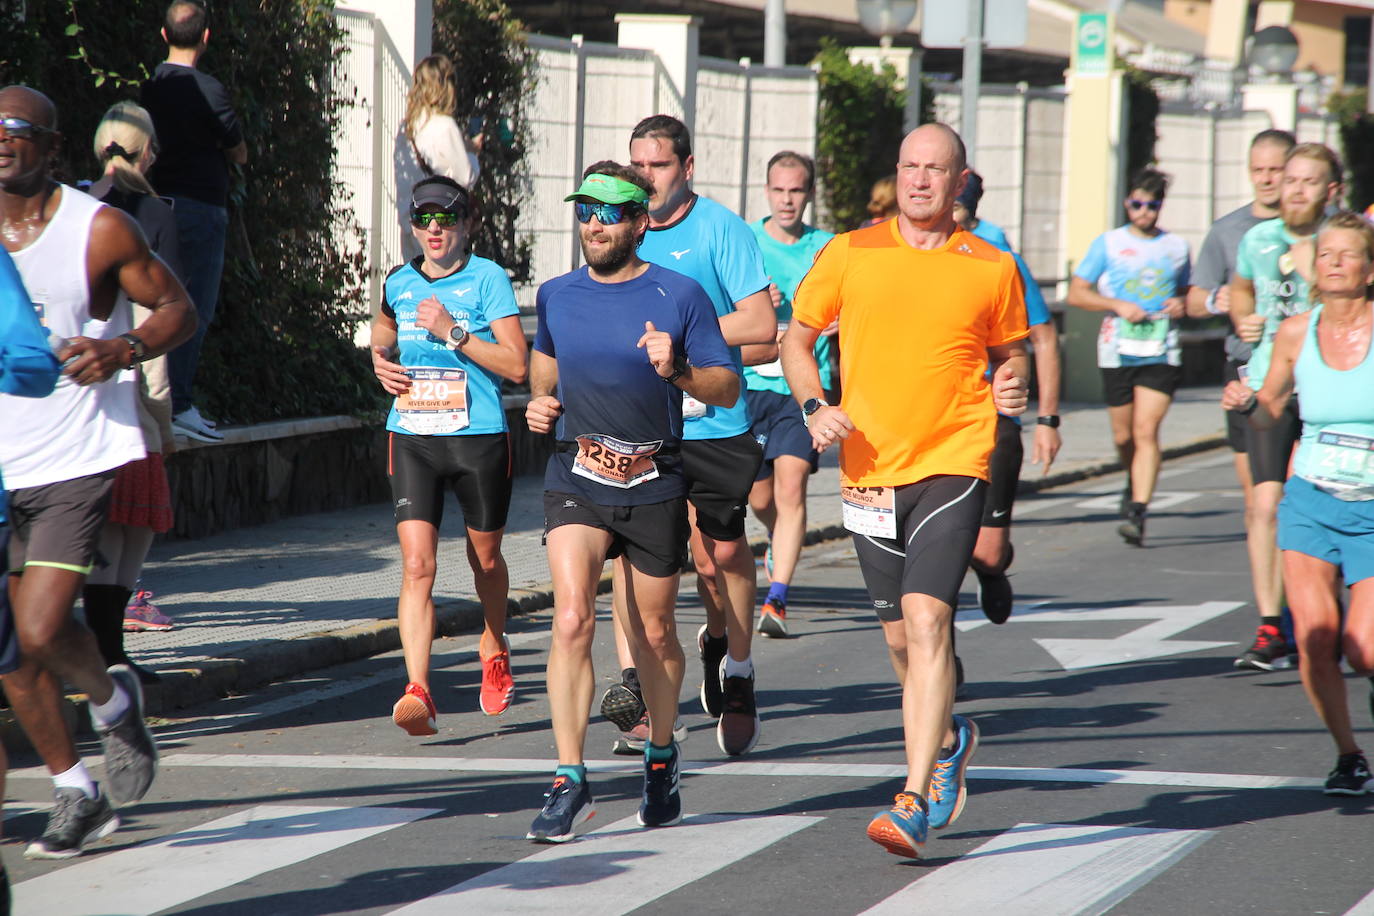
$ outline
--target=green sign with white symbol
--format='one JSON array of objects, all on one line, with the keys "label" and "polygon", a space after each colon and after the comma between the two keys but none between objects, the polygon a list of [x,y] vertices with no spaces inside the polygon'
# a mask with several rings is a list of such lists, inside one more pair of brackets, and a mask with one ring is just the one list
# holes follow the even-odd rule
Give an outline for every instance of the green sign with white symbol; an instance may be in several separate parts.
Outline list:
[{"label": "green sign with white symbol", "polygon": [[1111,29],[1108,13],[1100,12],[1084,12],[1078,14],[1075,33],[1074,71],[1081,76],[1104,76],[1109,74],[1112,66]]}]

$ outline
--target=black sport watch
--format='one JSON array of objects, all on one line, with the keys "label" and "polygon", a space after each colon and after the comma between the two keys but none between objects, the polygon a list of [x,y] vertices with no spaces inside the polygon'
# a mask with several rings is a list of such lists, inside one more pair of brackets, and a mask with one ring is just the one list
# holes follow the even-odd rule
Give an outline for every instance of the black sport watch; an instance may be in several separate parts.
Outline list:
[{"label": "black sport watch", "polygon": [[1061,420],[1059,415],[1042,415],[1037,417],[1036,422],[1039,425],[1047,426],[1055,429],[1059,428]]},{"label": "black sport watch", "polygon": [[823,407],[830,406],[823,398],[810,398],[805,401],[802,406],[802,411],[804,423],[809,427],[809,421],[811,416]]},{"label": "black sport watch", "polygon": [[146,345],[142,339],[131,333],[124,333],[117,336],[121,339],[127,342],[130,348],[130,366],[145,361],[148,357]]},{"label": "black sport watch", "polygon": [[449,334],[450,346],[454,349],[460,349],[467,341],[470,335],[469,331],[455,322],[451,329]]}]

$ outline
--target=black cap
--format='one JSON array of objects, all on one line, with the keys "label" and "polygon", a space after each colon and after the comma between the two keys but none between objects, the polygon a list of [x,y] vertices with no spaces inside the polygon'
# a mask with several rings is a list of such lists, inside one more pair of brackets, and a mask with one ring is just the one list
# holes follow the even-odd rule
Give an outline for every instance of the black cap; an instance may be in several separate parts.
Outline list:
[{"label": "black cap", "polygon": [[425,181],[416,185],[412,190],[411,211],[415,212],[427,206],[436,206],[445,211],[452,212],[461,211],[466,212],[469,208],[469,197],[467,191],[455,183],[436,181]]},{"label": "black cap", "polygon": [[971,214],[975,214],[983,193],[983,183],[979,174],[970,170],[965,188],[956,198],[956,202],[965,207]]}]

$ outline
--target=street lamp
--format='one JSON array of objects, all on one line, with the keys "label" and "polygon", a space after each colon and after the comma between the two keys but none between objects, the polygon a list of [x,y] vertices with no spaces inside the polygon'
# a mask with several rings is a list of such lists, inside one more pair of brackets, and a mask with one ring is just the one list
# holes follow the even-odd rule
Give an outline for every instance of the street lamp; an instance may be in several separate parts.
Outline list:
[{"label": "street lamp", "polygon": [[1290,79],[1299,53],[1299,42],[1293,32],[1284,26],[1273,25],[1256,32],[1252,38],[1249,53],[1249,63],[1275,81],[1284,81]]},{"label": "street lamp", "polygon": [[916,0],[855,0],[859,19],[863,28],[871,34],[879,36],[879,43],[881,48],[890,48],[892,44],[892,36],[904,32],[916,15],[918,5]]}]

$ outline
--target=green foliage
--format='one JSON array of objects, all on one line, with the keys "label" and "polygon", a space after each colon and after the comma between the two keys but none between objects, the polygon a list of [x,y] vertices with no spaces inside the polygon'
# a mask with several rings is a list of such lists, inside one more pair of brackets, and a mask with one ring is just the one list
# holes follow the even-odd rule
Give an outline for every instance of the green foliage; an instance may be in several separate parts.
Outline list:
[{"label": "green foliage", "polygon": [[1352,209],[1362,211],[1374,202],[1374,116],[1367,112],[1367,89],[1358,89],[1346,93],[1334,92],[1327,102],[1327,109],[1339,120],[1343,162],[1347,170],[1347,184],[1348,200]]},{"label": "green foliage", "polygon": [[[1156,162],[1155,147],[1158,138],[1156,124],[1160,109],[1160,100],[1150,81],[1150,77],[1140,70],[1127,66],[1125,70],[1125,91],[1127,96],[1128,120],[1126,131],[1126,158],[1125,179],[1128,183],[1138,171]],[[1122,193],[1128,193],[1131,188],[1121,188]]]},{"label": "green foliage", "polygon": [[[361,235],[346,195],[335,178],[333,130],[351,100],[341,97],[331,76],[344,50],[330,0],[221,0],[212,6],[211,43],[201,66],[229,88],[247,142],[250,163],[232,177],[226,262],[217,315],[206,339],[197,380],[198,402],[205,413],[233,423],[376,410],[382,399],[367,360],[352,343],[353,326],[368,315],[364,294],[365,263]],[[63,181],[96,176],[90,140],[103,112],[115,101],[138,98],[138,86],[167,53],[159,33],[165,2],[122,3],[116,15],[105,0],[50,0],[26,3],[27,17],[0,16],[0,81],[25,83],[46,93],[58,106],[65,143],[55,170]]]},{"label": "green foliage", "polygon": [[460,111],[455,116],[462,127],[469,117],[481,117],[485,142],[478,156],[482,167],[475,190],[483,216],[472,243],[474,251],[506,268],[516,283],[530,280],[530,241],[518,235],[516,225],[521,205],[531,192],[527,152],[529,148],[527,102],[532,97],[536,82],[535,57],[523,40],[524,26],[514,17],[504,0],[435,0],[433,44],[434,52],[446,54],[455,64]]},{"label": "green foliage", "polygon": [[[839,232],[855,228],[868,217],[866,207],[873,181],[893,173],[903,133],[905,92],[896,88],[897,75],[890,65],[878,71],[865,64],[851,63],[844,47],[827,37],[814,63],[818,66],[819,98],[817,161],[820,198],[828,229]],[[927,91],[922,95],[928,106],[930,95]],[[921,121],[930,120],[927,108]]]}]

